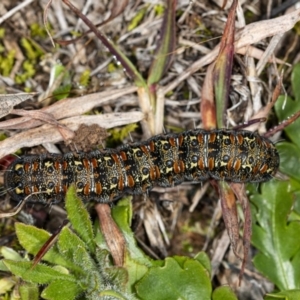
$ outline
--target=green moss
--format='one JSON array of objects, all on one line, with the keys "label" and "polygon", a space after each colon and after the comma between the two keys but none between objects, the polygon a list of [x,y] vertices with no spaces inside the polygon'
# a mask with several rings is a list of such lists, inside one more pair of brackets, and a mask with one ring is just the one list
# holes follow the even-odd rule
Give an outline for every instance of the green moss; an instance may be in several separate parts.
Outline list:
[{"label": "green moss", "polygon": [[135,124],[131,124],[127,125],[120,129],[119,128],[115,128],[108,131],[111,135],[108,140],[108,144],[110,143],[112,144],[121,142],[133,131],[138,127],[138,125],[134,123]]},{"label": "green moss", "polygon": [[10,50],[7,55],[0,56],[0,71],[3,76],[8,76],[10,74],[14,61],[15,52],[14,50]]},{"label": "green moss", "polygon": [[0,39],[3,39],[5,35],[5,29],[4,28],[0,28]]},{"label": "green moss", "polygon": [[8,137],[3,133],[1,134],[0,135],[0,141],[2,141],[6,139]]},{"label": "green moss", "polygon": [[162,16],[165,10],[165,6],[163,5],[155,5],[154,8],[154,10],[157,16]]},{"label": "green moss", "polygon": [[72,37],[76,38],[81,36],[83,34],[77,31],[70,31],[70,34],[72,34]]},{"label": "green moss", "polygon": [[40,46],[32,40],[26,38],[22,38],[21,40],[21,44],[25,52],[25,53],[26,58],[33,61],[37,59],[42,55],[44,54],[44,52]]},{"label": "green moss", "polygon": [[140,24],[144,17],[147,11],[148,6],[145,6],[145,7],[138,11],[136,14],[133,18],[128,26],[128,31],[132,31],[134,29]]},{"label": "green moss", "polygon": [[29,60],[25,60],[22,65],[23,71],[23,73],[19,74],[17,74],[15,78],[15,82],[18,84],[20,84],[24,83],[27,79],[32,78],[35,74],[36,73],[35,64],[34,64]]},{"label": "green moss", "polygon": [[2,76],[6,76],[6,78],[10,74],[14,64],[15,58],[15,50],[10,50],[5,57],[5,55],[1,56],[0,54],[0,73]]},{"label": "green moss", "polygon": [[47,37],[47,33],[44,26],[41,26],[41,25],[37,23],[34,23],[30,25],[30,33],[31,37],[39,37],[43,39]]},{"label": "green moss", "polygon": [[299,37],[300,33],[300,22],[297,22],[294,27],[293,29]]},{"label": "green moss", "polygon": [[85,70],[81,75],[81,76],[79,80],[79,84],[84,87],[87,87],[89,83],[90,77],[90,72],[91,74],[90,70]]},{"label": "green moss", "polygon": [[114,62],[111,62],[107,67],[107,71],[110,73],[112,73],[117,70],[116,66]]}]

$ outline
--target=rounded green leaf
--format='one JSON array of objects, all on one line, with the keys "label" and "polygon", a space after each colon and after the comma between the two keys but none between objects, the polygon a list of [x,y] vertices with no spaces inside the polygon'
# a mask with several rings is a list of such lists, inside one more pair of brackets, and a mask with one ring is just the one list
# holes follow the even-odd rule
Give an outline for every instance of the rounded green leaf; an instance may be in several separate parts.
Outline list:
[{"label": "rounded green leaf", "polygon": [[144,300],[149,299],[163,300],[170,299],[185,299],[194,300],[192,299],[210,300],[211,298],[212,289],[209,275],[205,268],[197,261],[193,259],[187,259],[182,268],[174,258],[166,258],[164,267],[152,267],[149,271],[136,285],[137,296]]},{"label": "rounded green leaf", "polygon": [[238,299],[234,293],[229,286],[224,286],[220,287],[215,290],[214,291],[212,296],[212,300],[238,300]]},{"label": "rounded green leaf", "polygon": [[199,261],[205,268],[209,273],[210,275],[211,273],[211,264],[210,260],[208,256],[205,252],[202,251],[200,252],[196,255],[194,259]]},{"label": "rounded green leaf", "polygon": [[287,142],[281,142],[283,143],[279,143],[276,147],[278,150],[280,157],[280,170],[284,173],[296,179],[300,180],[300,149],[297,145]]}]

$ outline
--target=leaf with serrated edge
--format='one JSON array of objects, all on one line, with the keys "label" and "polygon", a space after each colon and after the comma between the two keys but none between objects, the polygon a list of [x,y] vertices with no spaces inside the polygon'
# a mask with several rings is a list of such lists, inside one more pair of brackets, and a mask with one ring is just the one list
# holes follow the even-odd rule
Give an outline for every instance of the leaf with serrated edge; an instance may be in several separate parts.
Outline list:
[{"label": "leaf with serrated edge", "polygon": [[39,264],[32,269],[32,262],[22,262],[18,261],[4,260],[4,263],[11,272],[15,275],[20,277],[24,280],[40,284],[47,284],[55,280],[65,280],[73,282],[76,282],[76,278],[69,274],[64,274],[48,266]]},{"label": "leaf with serrated edge", "polygon": [[[20,223],[16,223],[16,232],[19,242],[25,250],[31,254],[36,255],[50,237],[51,235],[47,232],[45,230],[39,229],[33,226]],[[65,260],[62,256],[57,249],[56,245],[55,245],[44,255],[43,260],[47,261],[51,263],[64,266],[68,268],[72,268],[74,267],[70,262]]]},{"label": "leaf with serrated edge", "polygon": [[68,190],[66,196],[66,204],[65,206],[67,211],[68,217],[74,229],[83,241],[84,241],[91,252],[95,252],[94,234],[90,217],[83,203],[80,198],[76,196],[76,192],[73,184]]},{"label": "leaf with serrated edge", "polygon": [[261,188],[261,195],[257,194],[251,197],[251,201],[257,210],[256,216],[256,222],[254,222],[253,231],[252,242],[256,248],[260,251],[254,258],[254,264],[257,269],[277,285],[280,290],[286,290],[300,287],[300,281],[299,272],[295,270],[300,269],[300,265],[294,265],[300,261],[292,258],[299,256],[300,246],[299,241],[300,224],[297,222],[287,222],[294,200],[288,183],[272,181],[267,184],[263,184]]},{"label": "leaf with serrated edge", "polygon": [[[89,255],[87,248],[84,242],[68,228],[66,227],[62,229],[62,230],[59,237],[58,244],[59,250],[66,259],[71,260],[72,260],[73,264],[74,264],[83,268],[82,271],[87,270],[94,267],[93,261]],[[76,257],[78,257],[78,253],[76,252],[80,252],[79,258],[80,259],[76,260]]]},{"label": "leaf with serrated edge", "polygon": [[57,299],[72,300],[79,296],[83,291],[82,287],[78,284],[76,282],[72,282],[63,280],[56,280],[58,281],[54,281],[47,286],[43,291],[41,295],[44,299]]}]

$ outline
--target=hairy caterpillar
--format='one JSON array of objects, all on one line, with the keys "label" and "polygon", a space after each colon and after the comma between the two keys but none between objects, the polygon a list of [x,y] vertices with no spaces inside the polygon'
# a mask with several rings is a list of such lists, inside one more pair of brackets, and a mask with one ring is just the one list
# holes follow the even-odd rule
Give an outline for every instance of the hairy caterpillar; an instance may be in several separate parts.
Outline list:
[{"label": "hairy caterpillar", "polygon": [[23,156],[12,163],[5,174],[5,186],[12,198],[19,201],[32,193],[31,200],[40,202],[53,201],[57,202],[62,200],[69,186],[74,182],[77,193],[84,201],[111,202],[125,193],[138,194],[146,193],[155,185],[166,187],[179,184],[184,181],[200,182],[210,178],[235,182],[261,182],[270,180],[276,172],[279,166],[279,155],[272,142],[256,133],[242,130],[238,131],[230,130],[205,130],[199,129],[175,134],[157,135],[144,142],[122,146],[116,149],[109,149],[87,153],[70,153],[62,155],[50,154],[35,156]]}]

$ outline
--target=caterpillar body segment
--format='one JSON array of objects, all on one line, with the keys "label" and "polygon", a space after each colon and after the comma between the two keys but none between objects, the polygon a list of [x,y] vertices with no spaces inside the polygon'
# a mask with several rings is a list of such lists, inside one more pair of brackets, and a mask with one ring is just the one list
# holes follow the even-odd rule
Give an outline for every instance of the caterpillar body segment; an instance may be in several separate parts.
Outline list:
[{"label": "caterpillar body segment", "polygon": [[32,194],[31,201],[46,202],[58,202],[63,200],[69,186],[74,182],[77,194],[85,201],[110,202],[126,193],[135,194],[144,194],[155,186],[168,187],[179,184],[184,181],[201,182],[210,178],[234,182],[262,182],[270,180],[275,174],[279,166],[279,155],[272,142],[256,133],[243,130],[209,130],[198,129],[175,134],[157,135],[146,141],[139,143],[125,145],[116,149],[99,150],[87,153],[68,153],[63,155],[53,154],[24,156],[16,160],[9,166],[4,179],[5,187],[14,200],[19,201]]}]

